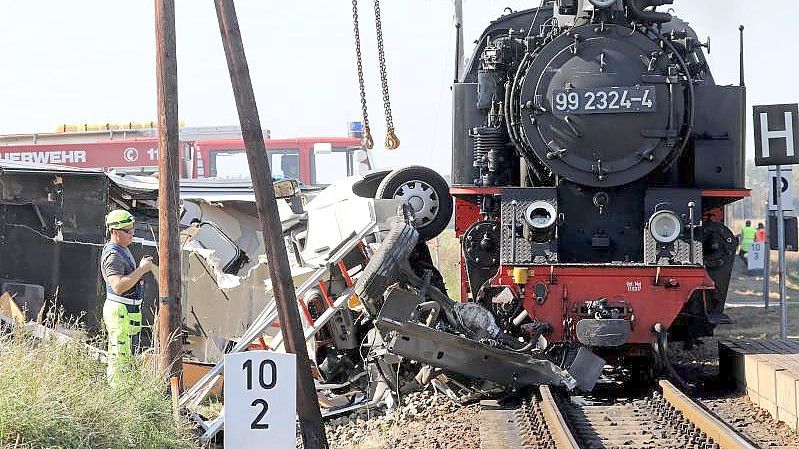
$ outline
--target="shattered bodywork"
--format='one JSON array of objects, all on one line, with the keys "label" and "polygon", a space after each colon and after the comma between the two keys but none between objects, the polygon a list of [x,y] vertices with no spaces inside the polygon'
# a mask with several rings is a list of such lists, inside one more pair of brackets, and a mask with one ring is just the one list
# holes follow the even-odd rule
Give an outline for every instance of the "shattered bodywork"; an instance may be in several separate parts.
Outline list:
[{"label": "shattered bodywork", "polygon": [[[328,416],[370,404],[393,403],[392,391],[412,389],[430,383],[454,397],[448,383],[459,387],[461,398],[478,397],[482,390],[546,383],[568,387],[591,385],[593,373],[602,361],[591,354],[580,354],[567,366],[550,361],[537,342],[543,330],[531,329],[525,340],[503,334],[489,311],[475,303],[456,303],[450,299],[425,242],[419,236],[412,206],[400,198],[400,193],[388,192],[389,199],[375,198],[386,172],[346,178],[306,199],[295,197],[277,202],[294,284],[298,289],[298,302],[324,414]],[[147,254],[157,258],[157,179],[78,170],[40,169],[3,171],[0,234],[4,257],[0,263],[0,281],[31,284],[30,295],[51,301],[56,298],[70,314],[83,314],[90,328],[97,329],[104,296],[99,271],[99,253],[106,238],[102,217],[109,208],[125,208],[136,216],[136,237],[131,249],[137,259]],[[214,365],[230,350],[244,350],[252,345],[283,351],[262,236],[252,188],[248,181],[210,180],[181,182],[180,197],[183,332],[185,356],[214,373]],[[145,330],[152,323],[158,295],[157,284],[150,279],[145,290],[144,315]],[[12,261],[6,254],[28,254],[24,262]],[[442,369],[455,377],[442,377]],[[469,386],[468,379],[480,381]]]}]

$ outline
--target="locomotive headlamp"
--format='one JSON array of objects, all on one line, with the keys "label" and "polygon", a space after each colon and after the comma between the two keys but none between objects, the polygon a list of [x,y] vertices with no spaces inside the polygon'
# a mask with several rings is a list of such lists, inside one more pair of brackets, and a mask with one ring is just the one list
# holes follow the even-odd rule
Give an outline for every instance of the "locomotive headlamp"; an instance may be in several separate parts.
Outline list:
[{"label": "locomotive headlamp", "polygon": [[525,212],[525,219],[531,227],[537,230],[546,230],[552,226],[555,222],[557,213],[554,206],[550,202],[544,201],[536,201],[529,205]]},{"label": "locomotive headlamp", "polygon": [[595,7],[600,8],[606,8],[611,6],[617,2],[617,0],[590,0],[590,3],[594,5]]},{"label": "locomotive headlamp", "polygon": [[682,231],[682,222],[673,212],[664,210],[657,212],[650,217],[648,225],[651,234],[659,243],[669,243],[673,242],[678,238]]}]

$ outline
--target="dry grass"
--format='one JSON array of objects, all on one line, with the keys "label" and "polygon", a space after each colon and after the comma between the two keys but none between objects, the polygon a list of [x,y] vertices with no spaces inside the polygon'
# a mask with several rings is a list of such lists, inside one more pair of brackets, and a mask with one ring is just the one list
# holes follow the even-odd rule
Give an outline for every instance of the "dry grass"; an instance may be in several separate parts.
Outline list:
[{"label": "dry grass", "polygon": [[450,297],[459,301],[460,283],[460,241],[455,236],[454,229],[447,229],[439,235],[437,239],[432,240],[428,243],[435,263],[436,257],[436,245],[438,250],[438,268],[443,277]]},{"label": "dry grass", "polygon": [[142,367],[136,367],[122,377],[118,385],[111,387],[106,382],[104,365],[89,356],[81,343],[61,344],[54,341],[38,341],[20,331],[0,337],[0,448],[9,449],[70,448],[80,449],[99,448],[197,448],[188,421],[175,423],[163,378],[153,371]]},{"label": "dry grass", "polygon": [[[732,324],[726,325],[719,325],[714,334],[720,338],[760,338],[764,339],[779,338],[780,316],[780,307],[772,306],[767,309],[760,307],[726,307],[725,312],[732,320]],[[794,338],[799,337],[799,320],[796,319],[799,314],[799,305],[789,303],[788,310],[788,336]]]}]

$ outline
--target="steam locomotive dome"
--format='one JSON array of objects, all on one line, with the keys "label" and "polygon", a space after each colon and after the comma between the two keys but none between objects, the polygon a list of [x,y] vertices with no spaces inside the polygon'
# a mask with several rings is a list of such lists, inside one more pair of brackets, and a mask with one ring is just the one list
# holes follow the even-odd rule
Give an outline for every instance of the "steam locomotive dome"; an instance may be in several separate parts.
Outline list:
[{"label": "steam locomotive dome", "polygon": [[576,183],[593,186],[617,186],[638,180],[677,156],[684,135],[680,130],[686,114],[681,85],[670,84],[669,71],[677,72],[670,62],[669,53],[661,49],[658,42],[623,25],[605,25],[604,29],[590,24],[572,28],[543,46],[528,68],[519,94],[522,116],[527,108],[533,109],[524,123],[524,138],[537,156],[548,165],[553,172]]}]

